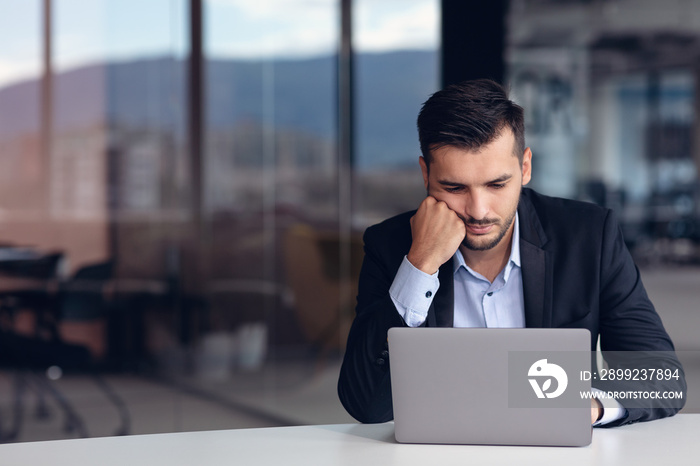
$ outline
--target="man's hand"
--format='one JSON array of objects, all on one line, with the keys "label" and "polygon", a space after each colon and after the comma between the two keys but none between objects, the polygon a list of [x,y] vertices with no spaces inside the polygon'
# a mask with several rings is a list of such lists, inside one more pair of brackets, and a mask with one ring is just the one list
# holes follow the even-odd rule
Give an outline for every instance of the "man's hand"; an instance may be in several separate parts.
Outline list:
[{"label": "man's hand", "polygon": [[413,266],[426,273],[433,274],[455,254],[466,234],[466,228],[463,222],[455,212],[451,210],[445,202],[436,200],[432,195],[423,200],[416,213],[411,219],[412,245],[407,256],[408,260]]},{"label": "man's hand", "polygon": [[599,420],[602,416],[603,412],[603,407],[601,403],[597,399],[593,398],[591,400],[591,424],[593,424]]}]

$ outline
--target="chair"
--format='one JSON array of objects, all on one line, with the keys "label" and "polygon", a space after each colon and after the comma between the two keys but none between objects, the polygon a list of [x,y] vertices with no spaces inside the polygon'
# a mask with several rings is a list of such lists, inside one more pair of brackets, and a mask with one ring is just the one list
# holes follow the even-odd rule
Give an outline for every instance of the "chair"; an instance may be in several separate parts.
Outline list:
[{"label": "chair", "polygon": [[111,349],[105,337],[107,321],[117,314],[112,312],[113,302],[110,284],[112,279],[114,266],[111,261],[82,266],[70,279],[61,282],[57,302],[57,313],[60,332],[66,340],[85,345],[90,349],[93,357],[106,365],[105,358],[106,348]]},{"label": "chair", "polygon": [[[357,234],[350,238],[350,270],[347,276],[342,273],[339,254],[342,243],[338,234],[334,232],[323,232],[304,224],[298,224],[291,227],[285,235],[284,251],[286,278],[294,297],[295,309],[300,326],[307,340],[316,348],[324,351],[344,349],[351,322],[354,316],[354,309],[359,271],[363,257],[362,240]],[[341,297],[343,287],[350,292],[347,296]]]},{"label": "chair", "polygon": [[[0,298],[0,310],[6,317],[6,325],[0,328],[0,365],[15,371],[13,426],[7,431],[0,430],[0,442],[10,442],[16,440],[20,433],[24,411],[24,395],[27,389],[33,389],[37,396],[37,417],[49,416],[45,397],[50,396],[55,400],[65,414],[65,428],[67,432],[76,431],[80,437],[89,437],[88,432],[84,422],[74,408],[52,382],[49,377],[50,372],[75,371],[89,373],[97,385],[117,408],[121,423],[114,435],[126,435],[129,431],[130,420],[128,411],[123,402],[97,372],[97,367],[89,350],[83,345],[69,343],[62,340],[57,324],[66,316],[90,312],[101,312],[104,307],[104,288],[111,275],[112,263],[97,264],[81,268],[69,281],[57,282],[58,268],[63,256],[55,254],[38,258],[34,264],[12,264],[8,267],[0,266],[2,271],[15,277],[31,278],[44,285],[36,288],[4,292]],[[36,326],[32,335],[18,335],[11,326],[13,317],[18,309],[29,309],[34,313]]]}]

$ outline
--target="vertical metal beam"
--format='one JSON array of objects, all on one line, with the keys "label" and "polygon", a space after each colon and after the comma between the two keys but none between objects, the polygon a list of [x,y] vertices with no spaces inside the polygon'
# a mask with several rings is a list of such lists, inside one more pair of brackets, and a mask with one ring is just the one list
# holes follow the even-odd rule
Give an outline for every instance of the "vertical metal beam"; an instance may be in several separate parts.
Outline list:
[{"label": "vertical metal beam", "polygon": [[646,74],[646,97],[645,102],[647,113],[646,129],[645,133],[646,141],[644,141],[646,148],[645,160],[651,167],[650,173],[652,174],[651,184],[652,192],[660,188],[661,180],[659,176],[659,162],[664,158],[663,153],[660,149],[665,147],[663,136],[661,110],[661,71],[652,65]]},{"label": "vertical metal beam", "polygon": [[[279,278],[278,269],[278,245],[276,216],[277,184],[277,139],[276,116],[276,80],[275,57],[269,57],[262,62],[262,120],[263,124],[262,137],[262,181],[263,187],[262,204],[263,224],[262,237],[273,239],[269,241],[265,240],[265,245],[262,255],[263,278],[276,286]],[[273,330],[277,304],[277,295],[266,294],[263,298],[263,315],[269,330]],[[273,384],[275,380],[267,380],[264,386],[269,387]],[[274,377],[274,373],[270,372],[269,377]],[[274,339],[274,335],[270,333],[270,337]]]},{"label": "vertical metal beam", "polygon": [[43,61],[43,71],[41,85],[41,106],[40,110],[41,118],[40,128],[41,140],[41,185],[38,190],[41,194],[39,208],[49,216],[51,209],[51,191],[50,187],[51,177],[51,160],[53,129],[53,76],[52,53],[52,0],[43,0],[43,45],[42,49]]},{"label": "vertical metal beam", "polygon": [[[700,177],[700,65],[696,65],[693,69],[693,107],[694,105],[693,112],[691,129],[692,133],[691,146],[691,154],[698,177]],[[697,210],[695,214],[700,214]]]},{"label": "vertical metal beam", "polygon": [[487,78],[502,82],[505,76],[505,66],[504,57],[508,0],[493,0],[476,2],[460,0],[441,0],[442,70],[442,87],[468,79]]},{"label": "vertical metal beam", "polygon": [[352,288],[350,283],[351,265],[351,240],[354,192],[353,186],[354,152],[354,114],[352,24],[352,0],[340,0],[340,40],[338,56],[338,172],[338,216],[339,240],[339,276],[340,280],[339,295],[339,313],[343,311],[352,301]]},{"label": "vertical metal beam", "polygon": [[[353,122],[354,116],[353,62],[354,62],[352,42],[352,0],[340,0],[341,30],[338,61],[338,136],[340,165],[347,170],[350,176],[354,163],[354,126]],[[352,207],[352,197],[348,196],[348,208]],[[350,182],[352,177],[348,176],[346,181]],[[350,186],[345,186],[349,192]]]},{"label": "vertical metal beam", "polygon": [[188,91],[188,150],[191,190],[190,204],[191,214],[191,237],[187,238],[192,247],[183,248],[187,257],[183,257],[189,269],[193,271],[186,285],[178,275],[181,270],[175,269],[172,280],[173,310],[178,327],[180,343],[187,346],[190,342],[191,332],[189,309],[182,305],[181,294],[183,287],[202,291],[207,279],[206,268],[209,242],[203,214],[203,170],[204,138],[204,81],[203,22],[203,9],[202,0],[190,0],[189,22],[189,54],[187,63],[188,77],[187,87]]},{"label": "vertical metal beam", "polygon": [[202,187],[203,129],[204,102],[203,95],[203,83],[204,79],[203,64],[203,39],[202,0],[190,0],[190,44],[188,64],[188,125],[191,191],[191,206],[194,223],[200,226],[202,219]]}]

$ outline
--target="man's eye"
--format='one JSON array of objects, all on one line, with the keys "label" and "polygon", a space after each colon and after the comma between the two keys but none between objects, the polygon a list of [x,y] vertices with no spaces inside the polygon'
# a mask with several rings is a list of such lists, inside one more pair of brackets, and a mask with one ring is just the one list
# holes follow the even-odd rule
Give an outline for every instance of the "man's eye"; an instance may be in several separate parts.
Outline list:
[{"label": "man's eye", "polygon": [[495,184],[491,184],[490,187],[496,189],[501,189],[505,187],[507,185],[504,183],[493,183]]},{"label": "man's eye", "polygon": [[446,191],[450,193],[455,193],[460,191],[463,189],[460,187],[447,187],[449,188],[445,188],[445,192]]}]

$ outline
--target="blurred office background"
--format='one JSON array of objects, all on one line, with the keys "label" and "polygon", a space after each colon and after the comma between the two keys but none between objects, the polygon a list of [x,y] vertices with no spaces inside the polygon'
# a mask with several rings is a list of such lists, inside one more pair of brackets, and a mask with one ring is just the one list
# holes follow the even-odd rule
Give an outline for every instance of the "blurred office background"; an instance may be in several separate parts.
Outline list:
[{"label": "blurred office background", "polygon": [[335,384],[353,308],[362,249],[361,233],[368,225],[417,206],[423,196],[415,118],[423,100],[447,83],[485,76],[507,83],[526,111],[527,142],[534,152],[534,187],[546,194],[582,199],[615,208],[648,289],[689,371],[689,383],[700,378],[698,305],[700,277],[700,125],[697,120],[700,43],[700,3],[686,0],[508,0],[484,1],[429,0],[0,0],[0,338],[0,441],[20,441],[100,435],[276,425],[351,422],[336,399]]}]

